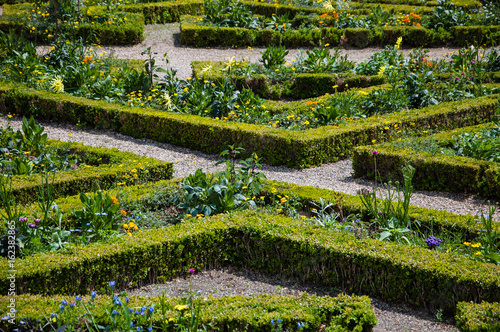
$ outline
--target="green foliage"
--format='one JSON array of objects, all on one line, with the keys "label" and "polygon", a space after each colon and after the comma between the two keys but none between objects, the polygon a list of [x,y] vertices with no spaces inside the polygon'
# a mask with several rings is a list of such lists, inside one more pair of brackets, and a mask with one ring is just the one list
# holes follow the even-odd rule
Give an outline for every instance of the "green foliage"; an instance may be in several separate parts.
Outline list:
[{"label": "green foliage", "polygon": [[64,171],[77,164],[76,160],[70,161],[67,154],[61,154],[48,144],[47,138],[47,134],[43,134],[44,127],[36,124],[32,116],[29,121],[23,116],[22,131],[14,132],[10,126],[0,129],[0,140],[1,144],[0,151],[0,167],[6,174],[19,175],[29,175],[41,172],[47,172]]},{"label": "green foliage", "polygon": [[284,46],[269,46],[264,52],[260,52],[262,56],[260,60],[265,68],[269,70],[273,70],[285,64],[285,58],[289,52]]},{"label": "green foliage", "polygon": [[500,302],[490,303],[484,301],[480,303],[462,302],[457,303],[457,311],[455,317],[456,321],[456,325],[461,331],[468,332],[492,332],[498,330],[500,327]]},{"label": "green foliage", "polygon": [[[66,323],[67,327],[77,326],[79,317],[84,316],[88,321],[88,330],[95,331],[100,326],[106,327],[111,331],[128,331],[132,322],[136,332],[138,326],[145,332],[151,326],[153,331],[168,331],[172,330],[193,331],[203,330],[203,328],[218,329],[226,328],[232,331],[256,330],[271,331],[271,320],[280,320],[284,328],[291,331],[300,331],[297,327],[298,323],[302,323],[312,329],[318,329],[322,326],[330,326],[337,329],[352,329],[367,330],[372,329],[376,322],[370,298],[363,296],[340,295],[335,297],[321,297],[306,295],[300,297],[301,305],[296,305],[297,298],[288,296],[256,295],[252,297],[232,296],[219,298],[209,297],[201,299],[194,294],[188,297],[149,297],[128,296],[124,293],[116,295],[102,295],[92,292],[92,296],[81,296],[70,298],[69,296],[37,297],[22,295],[18,297],[18,306],[19,312],[12,326],[17,327],[20,320],[31,323],[30,327],[39,330],[49,318],[54,327],[59,327]],[[8,321],[1,321],[0,329],[8,326]],[[60,312],[59,305],[65,306],[64,312]],[[35,307],[42,308],[45,317]],[[1,299],[0,306],[5,303]],[[112,310],[116,310],[114,317]],[[133,309],[131,314],[128,309]]]},{"label": "green foliage", "polygon": [[229,146],[229,150],[224,151],[220,154],[226,158],[226,169],[210,177],[199,168],[195,173],[188,176],[181,184],[185,194],[179,199],[181,203],[177,206],[188,216],[210,215],[235,211],[256,207],[255,200],[255,196],[260,194],[262,187],[260,180],[265,177],[262,173],[258,173],[254,170],[260,166],[259,159],[255,154],[243,161],[241,167],[236,168],[236,159],[243,149]]},{"label": "green foliage", "polygon": [[116,197],[109,196],[109,193],[98,190],[95,186],[93,189],[93,193],[88,195],[82,192],[80,195],[80,199],[83,205],[82,209],[73,212],[78,226],[82,232],[95,240],[98,240],[117,230],[119,226],[118,222],[121,218],[121,214],[119,213],[120,205]]},{"label": "green foliage", "polygon": [[[94,285],[103,285],[111,278],[117,280],[116,288],[120,289],[132,283],[140,286],[146,280],[155,280],[155,276],[171,277],[177,275],[188,266],[198,269],[227,261],[244,262],[246,266],[274,274],[278,272],[283,276],[296,277],[305,282],[321,282],[331,286],[356,288],[365,293],[391,301],[425,303],[441,308],[448,313],[454,309],[456,302],[482,299],[488,301],[499,301],[498,279],[500,267],[432,250],[412,247],[409,251],[408,246],[369,239],[358,239],[344,232],[339,233],[316,227],[297,224],[296,220],[281,216],[257,214],[253,211],[244,211],[233,214],[223,214],[202,220],[194,219],[169,228],[146,231],[111,244],[94,244],[51,255],[36,255],[16,263],[18,294],[25,293],[29,288],[31,293],[82,293]],[[7,261],[2,259],[0,281],[3,290],[7,290]],[[135,260],[123,259],[124,255],[133,252]],[[74,271],[74,278],[66,278],[64,271]],[[386,283],[375,283],[381,275],[386,276]],[[129,272],[145,270],[144,274],[133,274]],[[161,256],[151,254],[151,252],[162,252]],[[52,273],[57,270],[63,273]],[[329,266],[337,266],[331,270]]]},{"label": "green foliage", "polygon": [[398,169],[404,164],[408,162],[418,169],[414,182],[415,188],[426,190],[477,193],[485,197],[498,197],[499,193],[496,188],[499,180],[499,167],[496,162],[484,160],[473,160],[465,157],[465,153],[470,156],[494,157],[496,149],[495,143],[489,147],[490,142],[495,142],[496,138],[487,137],[489,132],[496,133],[496,125],[491,123],[474,127],[470,127],[419,138],[413,138],[373,147],[357,148],[353,160],[355,176],[361,176],[374,177],[372,152],[375,148],[379,153],[376,158],[381,159],[378,170],[382,179],[402,180],[401,173]]}]

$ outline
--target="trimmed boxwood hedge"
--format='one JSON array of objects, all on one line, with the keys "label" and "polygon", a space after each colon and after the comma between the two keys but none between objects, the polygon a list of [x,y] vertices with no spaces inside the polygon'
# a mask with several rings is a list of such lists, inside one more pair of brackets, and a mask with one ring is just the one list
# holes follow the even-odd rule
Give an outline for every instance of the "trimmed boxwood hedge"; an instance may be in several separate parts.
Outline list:
[{"label": "trimmed boxwood hedge", "polygon": [[[73,247],[60,252],[44,253],[16,261],[16,280],[17,294],[87,294],[92,288],[101,292],[110,280],[116,280],[116,290],[172,278],[192,268],[196,270],[232,265],[260,270],[266,273],[295,278],[303,282],[309,282],[341,288],[354,293],[366,294],[389,301],[407,303],[435,310],[439,308],[448,313],[454,312],[457,301],[487,301],[494,302],[500,300],[500,266],[474,261],[467,258],[426,249],[369,239],[357,239],[353,234],[333,232],[282,216],[262,214],[251,211],[246,211],[200,219],[193,219],[178,225],[162,229],[153,229],[118,239],[114,242]],[[5,295],[9,287],[9,262],[3,258],[0,262],[0,291]]]},{"label": "trimmed boxwood hedge", "polygon": [[[126,22],[120,25],[92,24],[87,23],[79,25],[73,32],[76,37],[80,37],[85,40],[90,36],[96,36],[94,42],[104,45],[119,45],[138,44],[144,40],[143,32],[144,28],[144,16],[140,13],[125,13]],[[11,29],[21,34],[29,40],[35,40],[39,43],[48,43],[54,41],[48,37],[49,33],[44,31],[38,31],[35,33],[31,33],[24,23],[15,15],[4,15],[0,17],[0,31],[8,33]],[[27,10],[26,5],[14,5],[10,7],[4,4],[4,11],[11,12],[16,12],[15,7],[22,6],[19,10]],[[99,15],[99,9],[96,7],[92,7],[92,15]]]},{"label": "trimmed boxwood hedge", "polygon": [[282,33],[274,30],[266,29],[260,30],[241,28],[218,27],[199,24],[201,17],[186,15],[181,17],[181,41],[183,45],[198,47],[229,46],[229,47],[283,45],[287,47],[308,47],[327,43],[333,46],[339,45],[341,41],[356,47],[362,48],[374,45],[383,45],[394,44],[398,38],[402,37],[405,45],[420,47],[436,46],[451,43],[460,46],[479,43],[489,45],[496,45],[500,43],[500,26],[455,26],[448,32],[441,29],[437,31],[415,26],[402,26],[378,27],[373,29],[357,28],[349,28],[345,29],[329,28],[303,29],[295,30],[289,29]]},{"label": "trimmed boxwood hedge", "polygon": [[[78,143],[66,143],[58,141],[48,141],[63,154],[68,149],[72,158],[76,157],[88,165],[76,170],[70,170],[62,172],[56,172],[53,183],[50,175],[50,180],[53,185],[53,198],[71,195],[75,195],[81,192],[91,191],[93,186],[97,185],[100,189],[107,189],[115,186],[117,182],[130,183],[138,183],[172,178],[174,172],[172,163],[159,161],[155,159],[141,156],[128,152],[121,152],[116,149],[107,149],[88,146]],[[12,191],[18,204],[24,204],[37,201],[42,185],[42,174],[34,174],[26,176],[12,176]]]},{"label": "trimmed boxwood hedge", "polygon": [[[382,84],[386,81],[384,76],[374,75],[370,76],[351,74],[345,75],[341,73],[336,74],[322,73],[302,73],[294,74],[291,79],[281,83],[274,84],[263,74],[254,74],[249,77],[232,75],[227,75],[219,70],[224,67],[224,62],[216,61],[193,61],[191,64],[194,78],[206,79],[218,82],[224,82],[227,78],[239,89],[246,88],[250,88],[253,92],[266,99],[279,99],[283,98],[294,99],[304,99],[318,97],[328,93],[343,92],[347,85],[351,88],[363,88]],[[213,69],[208,72],[202,72],[208,65]],[[337,86],[334,90],[333,86]]]},{"label": "trimmed boxwood hedge", "polygon": [[[409,217],[412,222],[418,220],[421,225],[439,232],[456,232],[462,234],[467,240],[471,240],[477,237],[477,232],[483,227],[474,220],[476,216],[468,215],[459,215],[446,211],[429,209],[422,207],[410,206],[409,213]],[[307,186],[300,186],[288,183],[273,181],[266,181],[265,189],[267,193],[271,193],[275,189],[282,195],[294,195],[298,197],[304,205],[306,210],[309,210],[319,203],[321,198],[331,202],[336,202],[340,194],[330,190]],[[370,216],[358,196],[342,194],[342,208],[344,215],[355,214],[360,214],[361,219],[369,220]],[[493,229],[500,232],[500,224],[493,224]],[[338,213],[337,208],[334,208]]]},{"label": "trimmed boxwood hedge", "polygon": [[498,95],[492,95],[474,99],[445,103],[416,110],[398,112],[354,121],[336,126],[327,126],[304,131],[292,131],[251,124],[227,122],[199,116],[165,112],[147,108],[131,107],[29,89],[9,84],[1,84],[0,89],[0,112],[34,117],[40,119],[110,129],[137,138],[148,138],[159,141],[187,147],[209,153],[220,153],[229,145],[235,144],[246,149],[246,155],[255,152],[269,165],[286,165],[291,167],[302,168],[334,161],[351,156],[355,146],[370,144],[374,140],[385,141],[385,127],[396,124],[410,132],[426,129],[449,129],[491,121],[498,106]]},{"label": "trimmed boxwood hedge", "polygon": [[482,301],[482,303],[460,302],[457,305],[457,311],[455,317],[456,321],[456,325],[462,332],[495,332],[500,331],[500,303],[490,303]]},{"label": "trimmed boxwood hedge", "polygon": [[[272,295],[255,295],[251,297],[241,296],[229,296],[218,298],[211,296],[195,300],[195,304],[199,311],[200,324],[211,325],[211,330],[226,331],[272,331],[271,320],[281,319],[283,328],[289,331],[297,331],[297,323],[307,323],[309,330],[317,331],[326,326],[330,327],[331,331],[371,331],[377,322],[370,299],[365,296],[355,296],[341,295],[334,297],[322,297],[305,294],[299,297]],[[59,306],[64,299],[70,303],[75,301],[70,298],[61,296],[43,297],[32,295],[21,295],[16,298],[16,321],[30,317],[45,322],[44,317],[37,308],[41,309],[48,318],[52,312],[59,312]],[[153,314],[153,326],[161,326],[163,316],[159,309],[160,297],[150,297],[130,296],[127,304],[127,308],[138,308],[155,304],[155,310]],[[94,317],[101,317],[102,321],[97,322],[104,326],[111,323],[105,311],[112,299],[108,296],[100,296],[95,299],[92,313]],[[178,314],[174,306],[186,303],[186,298],[172,297],[165,297],[164,301],[167,317],[178,319]],[[15,327],[3,320],[0,324],[1,331],[12,331]],[[9,297],[0,297],[0,308],[7,308]],[[85,313],[84,309],[77,307],[76,312],[81,315]],[[81,300],[85,303],[90,301],[89,296],[84,296]]]},{"label": "trimmed boxwood hedge", "polygon": [[[354,149],[353,161],[354,177],[361,177],[374,178],[374,164],[376,158],[377,166],[377,175],[383,181],[396,180],[401,182],[403,178],[401,168],[406,164],[410,164],[416,168],[416,173],[413,180],[413,184],[415,188],[423,190],[444,191],[473,194],[478,194],[484,197],[500,198],[500,164],[493,162],[458,156],[452,156],[440,154],[435,155],[428,152],[415,151],[410,148],[398,148],[388,143],[366,147],[358,147]],[[431,136],[440,145],[446,146],[453,143],[453,137],[466,132],[472,132],[491,127],[487,124],[471,127],[467,127],[437,134]],[[372,153],[374,149],[379,153],[374,157]]]}]

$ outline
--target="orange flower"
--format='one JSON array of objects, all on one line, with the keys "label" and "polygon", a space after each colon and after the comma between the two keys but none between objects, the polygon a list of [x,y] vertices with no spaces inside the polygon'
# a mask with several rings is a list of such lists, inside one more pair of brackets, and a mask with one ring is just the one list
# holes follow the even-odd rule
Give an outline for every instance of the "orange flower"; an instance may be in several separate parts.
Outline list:
[{"label": "orange flower", "polygon": [[113,196],[111,197],[113,204],[119,204],[119,202],[117,198]]},{"label": "orange flower", "polygon": [[322,18],[324,18],[329,14],[325,13],[319,16]]},{"label": "orange flower", "polygon": [[306,105],[311,105],[314,103],[310,100],[309,99],[306,103]]},{"label": "orange flower", "polygon": [[128,213],[124,210],[120,210],[120,213],[124,215],[125,215]]},{"label": "orange flower", "polygon": [[333,15],[336,19],[338,17],[338,13],[335,11],[334,10]]},{"label": "orange flower", "polygon": [[417,23],[416,26],[419,27],[422,25],[419,23]]}]

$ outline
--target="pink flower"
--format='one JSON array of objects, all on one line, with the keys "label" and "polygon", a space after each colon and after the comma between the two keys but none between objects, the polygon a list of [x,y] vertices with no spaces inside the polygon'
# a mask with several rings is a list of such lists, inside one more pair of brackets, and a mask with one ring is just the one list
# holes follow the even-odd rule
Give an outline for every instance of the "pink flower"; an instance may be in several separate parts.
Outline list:
[{"label": "pink flower", "polygon": [[373,150],[372,153],[374,155],[378,154],[379,153],[375,150]]},{"label": "pink flower", "polygon": [[189,269],[189,273],[194,274],[195,272],[195,270],[193,269]]}]

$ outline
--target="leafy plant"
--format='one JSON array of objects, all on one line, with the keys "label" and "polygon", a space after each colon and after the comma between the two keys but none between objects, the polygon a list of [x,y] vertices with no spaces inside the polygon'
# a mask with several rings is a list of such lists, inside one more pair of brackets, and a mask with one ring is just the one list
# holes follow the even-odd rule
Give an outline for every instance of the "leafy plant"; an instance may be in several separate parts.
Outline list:
[{"label": "leafy plant", "polygon": [[193,216],[203,215],[208,216],[213,214],[224,213],[230,211],[246,209],[250,207],[255,207],[254,196],[260,193],[262,186],[260,179],[264,178],[264,175],[255,171],[260,166],[258,157],[255,153],[249,158],[241,162],[241,166],[236,168],[236,159],[242,150],[233,146],[229,146],[229,150],[224,151],[220,154],[226,159],[226,169],[212,176],[205,173],[199,168],[194,174],[190,175],[183,181],[181,185],[184,191],[183,196],[178,198],[180,202],[178,206],[185,214]]},{"label": "leafy plant", "polygon": [[269,46],[264,52],[260,52],[262,56],[260,60],[266,69],[272,70],[277,68],[285,64],[285,58],[289,52],[285,47],[280,45],[281,46]]},{"label": "leafy plant", "polygon": [[118,229],[121,216],[119,212],[120,205],[116,197],[112,197],[106,192],[99,190],[94,186],[92,194],[80,193],[80,200],[84,205],[81,210],[75,210],[73,213],[80,228],[81,232],[90,238],[97,240],[101,239],[112,233]]}]

